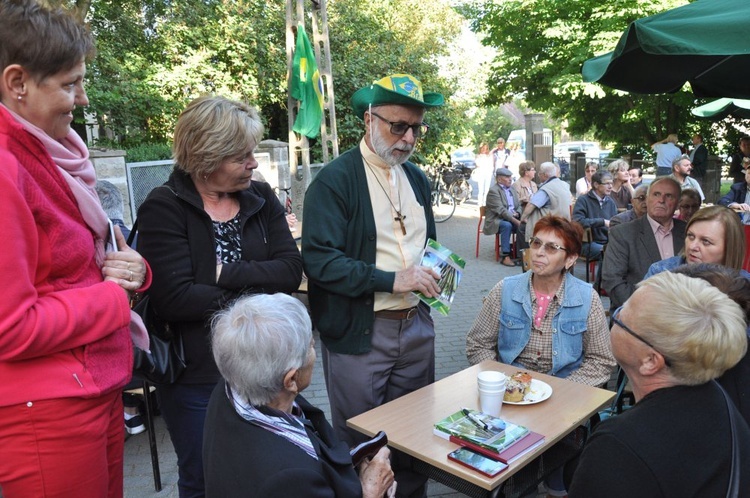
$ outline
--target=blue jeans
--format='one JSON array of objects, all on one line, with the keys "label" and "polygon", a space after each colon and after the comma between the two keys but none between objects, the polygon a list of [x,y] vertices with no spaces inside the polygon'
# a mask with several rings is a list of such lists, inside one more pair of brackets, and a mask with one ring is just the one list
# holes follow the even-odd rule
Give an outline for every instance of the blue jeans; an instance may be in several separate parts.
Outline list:
[{"label": "blue jeans", "polygon": [[657,177],[662,176],[666,176],[672,173],[672,168],[670,167],[657,167],[656,174]]},{"label": "blue jeans", "polygon": [[508,221],[500,220],[499,223],[498,234],[500,234],[500,238],[501,252],[505,255],[510,254],[510,238],[512,233],[516,233],[516,228],[514,224]]},{"label": "blue jeans", "polygon": [[202,458],[203,430],[208,403],[212,392],[216,384],[173,384],[158,387],[156,392],[159,400],[161,413],[166,423],[177,456],[178,470],[178,486],[180,498],[201,498],[205,496]]},{"label": "blue jeans", "polygon": [[588,256],[589,259],[593,260],[597,260],[601,258],[603,248],[603,244],[595,242],[589,243],[583,243],[582,248],[582,253],[581,255],[585,257]]}]

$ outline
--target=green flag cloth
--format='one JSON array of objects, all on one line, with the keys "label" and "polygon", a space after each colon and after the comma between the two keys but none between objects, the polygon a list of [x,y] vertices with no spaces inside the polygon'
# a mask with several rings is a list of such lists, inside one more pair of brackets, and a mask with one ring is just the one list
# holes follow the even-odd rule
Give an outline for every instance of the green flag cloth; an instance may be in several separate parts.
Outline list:
[{"label": "green flag cloth", "polygon": [[301,24],[297,30],[296,46],[293,60],[290,87],[290,93],[292,97],[300,101],[300,107],[292,130],[310,138],[316,138],[319,134],[323,111],[322,82],[316,61],[314,52],[309,40]]}]

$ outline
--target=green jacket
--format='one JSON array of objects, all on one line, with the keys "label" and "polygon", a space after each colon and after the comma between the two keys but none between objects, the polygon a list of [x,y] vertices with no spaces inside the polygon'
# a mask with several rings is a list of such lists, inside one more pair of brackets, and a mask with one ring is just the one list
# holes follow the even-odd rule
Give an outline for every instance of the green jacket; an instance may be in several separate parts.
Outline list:
[{"label": "green jacket", "polygon": [[[362,156],[358,145],[338,157],[318,173],[306,192],[304,206],[304,227],[302,239],[302,252],[304,269],[308,278],[309,300],[313,322],[327,348],[333,352],[345,354],[361,354],[370,351],[372,326],[374,319],[374,292],[392,292],[395,273],[375,268],[377,241],[377,234]],[[437,238],[430,201],[430,185],[424,173],[412,163],[406,162],[403,167],[418,201],[424,208],[428,238]]]}]

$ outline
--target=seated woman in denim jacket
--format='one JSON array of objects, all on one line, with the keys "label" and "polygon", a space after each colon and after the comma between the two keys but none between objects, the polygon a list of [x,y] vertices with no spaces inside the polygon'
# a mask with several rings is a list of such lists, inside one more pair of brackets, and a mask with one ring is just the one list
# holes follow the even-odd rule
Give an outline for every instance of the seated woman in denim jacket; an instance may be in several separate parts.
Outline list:
[{"label": "seated woman in denim jacket", "polygon": [[609,330],[601,301],[590,285],[571,275],[568,271],[575,263],[581,250],[583,232],[580,224],[555,216],[546,216],[534,226],[534,236],[530,239],[531,271],[504,279],[497,283],[485,299],[481,310],[467,336],[467,358],[472,365],[488,359],[594,386],[600,386],[608,380],[615,365],[609,342]]},{"label": "seated woman in denim jacket", "polygon": [[[497,283],[485,299],[481,310],[467,336],[467,357],[471,365],[486,360],[492,360],[594,386],[600,386],[608,380],[615,366],[615,361],[610,348],[608,325],[600,298],[593,290],[591,285],[571,275],[568,270],[576,263],[582,247],[583,229],[579,224],[558,216],[545,216],[534,225],[534,233],[530,240],[531,271],[504,279]],[[562,469],[557,469],[547,480],[548,493],[553,496],[564,496],[566,492],[562,480]]]}]

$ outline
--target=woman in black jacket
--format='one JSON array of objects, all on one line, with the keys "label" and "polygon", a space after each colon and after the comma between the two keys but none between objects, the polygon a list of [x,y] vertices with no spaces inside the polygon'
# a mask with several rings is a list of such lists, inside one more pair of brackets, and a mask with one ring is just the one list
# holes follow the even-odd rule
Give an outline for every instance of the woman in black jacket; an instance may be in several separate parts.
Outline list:
[{"label": "woman in black jacket", "polygon": [[259,165],[252,154],[262,136],[263,128],[256,110],[248,105],[221,97],[202,97],[190,103],[180,116],[175,129],[173,150],[175,169],[166,183],[152,191],[139,210],[139,249],[149,259],[153,272],[153,282],[150,293],[154,311],[183,337],[187,368],[175,384],[159,387],[158,394],[161,408],[178,457],[179,476],[178,485],[181,498],[204,496],[201,454],[203,427],[208,400],[220,376],[210,350],[210,320],[213,314],[231,301],[243,295],[257,293],[291,292],[297,289],[302,275],[301,257],[287,225],[284,211],[269,185],[252,181],[253,170]]}]

